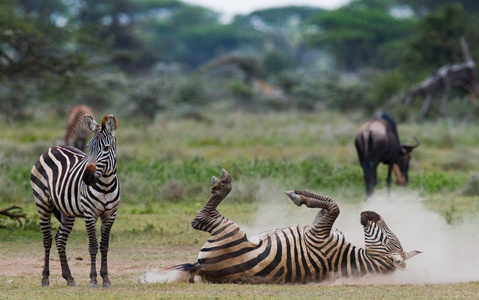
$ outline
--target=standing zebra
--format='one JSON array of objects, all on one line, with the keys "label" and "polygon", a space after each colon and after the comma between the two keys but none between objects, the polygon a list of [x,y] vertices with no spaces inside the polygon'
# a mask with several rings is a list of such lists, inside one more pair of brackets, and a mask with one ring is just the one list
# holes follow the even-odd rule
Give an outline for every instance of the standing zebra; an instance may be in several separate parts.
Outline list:
[{"label": "standing zebra", "polygon": [[180,271],[181,275],[186,276],[190,282],[204,279],[211,282],[270,283],[303,283],[323,280],[328,278],[357,276],[372,273],[386,273],[405,268],[405,260],[421,252],[418,251],[404,252],[398,239],[390,230],[379,214],[369,211],[361,212],[361,223],[364,227],[365,241],[365,248],[359,248],[346,241],[344,235],[332,226],[339,213],[339,207],[328,197],[322,196],[306,191],[298,190],[288,191],[287,194],[297,206],[305,205],[311,208],[322,208],[311,226],[299,225],[292,227],[273,230],[248,238],[238,225],[219,214],[216,208],[231,190],[231,177],[224,169],[219,180],[213,175],[211,186],[211,194],[209,200],[192,221],[192,228],[208,232],[212,235],[201,249],[196,263],[178,265],[171,269]]},{"label": "standing zebra", "polygon": [[49,285],[49,258],[52,241],[51,230],[51,218],[52,212],[60,222],[60,226],[55,238],[62,270],[62,275],[66,280],[69,287],[76,285],[69,268],[65,249],[68,237],[74,224],[75,218],[80,217],[84,218],[89,239],[89,250],[91,258],[90,287],[97,287],[96,257],[98,250],[98,244],[96,236],[96,223],[99,216],[102,220],[100,249],[101,255],[101,273],[104,287],[112,287],[108,277],[107,258],[110,230],[114,222],[118,206],[120,202],[120,187],[116,172],[117,167],[116,158],[116,146],[115,131],[118,125],[117,121],[113,115],[104,116],[101,128],[90,115],[85,115],[85,122],[94,135],[88,145],[90,152],[89,156],[72,147],[66,146],[53,147],[46,151],[33,166],[31,173],[31,183],[36,204],[40,217],[40,226],[43,233],[43,243],[45,251],[45,257],[41,285],[45,286]]},{"label": "standing zebra", "polygon": [[64,139],[66,145],[74,147],[82,151],[85,151],[85,145],[87,141],[91,135],[91,131],[85,121],[85,115],[89,115],[93,117],[92,110],[87,106],[83,105],[79,105],[73,107],[69,114],[67,127]]}]

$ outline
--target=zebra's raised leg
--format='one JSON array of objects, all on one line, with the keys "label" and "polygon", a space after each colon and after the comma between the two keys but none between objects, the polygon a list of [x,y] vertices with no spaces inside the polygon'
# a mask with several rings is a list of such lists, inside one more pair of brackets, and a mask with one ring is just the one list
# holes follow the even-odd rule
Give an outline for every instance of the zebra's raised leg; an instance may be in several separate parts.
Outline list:
[{"label": "zebra's raised leg", "polygon": [[205,205],[191,222],[192,227],[198,230],[209,232],[214,228],[217,221],[226,219],[218,213],[216,209],[223,199],[228,195],[231,190],[231,178],[227,171],[223,169],[219,179],[212,175],[211,186],[211,194],[206,204]]},{"label": "zebra's raised leg", "polygon": [[102,219],[101,236],[100,248],[101,256],[101,265],[100,274],[103,280],[103,287],[109,288],[113,286],[112,285],[108,277],[108,269],[107,258],[109,245],[109,241],[110,231],[112,227],[116,217],[116,212],[108,217],[109,218]]},{"label": "zebra's raised leg", "polygon": [[338,205],[332,201],[330,197],[318,195],[314,193],[308,191],[300,190],[293,190],[291,191],[287,191],[286,193],[293,202],[298,206],[305,205],[310,208],[323,208],[316,217],[313,224],[313,230],[319,235],[329,235],[331,229],[334,223],[340,212]]},{"label": "zebra's raised leg", "polygon": [[59,229],[55,237],[57,248],[59,254],[60,262],[62,270],[62,276],[67,282],[67,286],[76,286],[75,281],[71,274],[66,254],[66,245],[68,237],[74,224],[75,218],[73,217],[68,217],[62,214]]}]

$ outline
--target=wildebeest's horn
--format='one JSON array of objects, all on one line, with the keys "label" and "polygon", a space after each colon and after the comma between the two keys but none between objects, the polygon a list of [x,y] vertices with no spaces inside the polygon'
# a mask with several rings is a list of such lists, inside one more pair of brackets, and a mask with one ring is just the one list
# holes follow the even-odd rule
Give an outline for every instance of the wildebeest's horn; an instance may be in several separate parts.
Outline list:
[{"label": "wildebeest's horn", "polygon": [[417,142],[413,145],[402,145],[402,147],[407,153],[411,152],[414,148],[418,147],[420,143],[419,139],[415,136],[413,137],[415,140]]}]

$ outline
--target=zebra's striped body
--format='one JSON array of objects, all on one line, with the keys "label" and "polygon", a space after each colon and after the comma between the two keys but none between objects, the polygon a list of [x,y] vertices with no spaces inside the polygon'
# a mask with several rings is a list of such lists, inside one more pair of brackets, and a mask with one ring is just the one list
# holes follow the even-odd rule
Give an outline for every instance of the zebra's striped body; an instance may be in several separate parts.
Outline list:
[{"label": "zebra's striped body", "polygon": [[190,281],[195,280],[197,275],[211,282],[276,283],[303,283],[339,277],[358,276],[371,273],[386,273],[405,266],[404,260],[416,255],[419,251],[404,252],[399,241],[379,215],[373,212],[362,212],[360,221],[364,227],[366,245],[364,249],[348,243],[343,234],[332,226],[339,213],[339,208],[330,198],[317,195],[310,192],[297,190],[286,192],[297,206],[304,204],[308,207],[321,209],[312,226],[297,226],[269,231],[250,238],[233,222],[220,215],[216,210],[217,205],[224,199],[231,189],[231,179],[227,172],[223,170],[220,181],[213,176],[212,183],[212,190],[210,198],[205,206],[192,221],[193,228],[211,233],[211,236],[201,249],[196,263],[179,265],[171,269],[187,272]]},{"label": "zebra's striped body", "polygon": [[86,141],[91,137],[91,132],[85,122],[85,115],[89,115],[93,117],[92,110],[88,106],[82,105],[77,106],[73,107],[69,114],[67,128],[65,134],[64,140],[66,145],[74,147],[82,151],[86,151],[85,150]]},{"label": "zebra's striped body", "polygon": [[60,222],[60,226],[55,238],[62,269],[62,276],[66,279],[69,286],[74,286],[75,282],[71,274],[68,264],[65,249],[68,237],[74,224],[75,218],[84,218],[89,239],[89,250],[91,258],[90,287],[97,287],[96,258],[98,250],[98,244],[96,236],[96,223],[99,216],[102,220],[100,249],[101,255],[101,268],[100,273],[103,279],[103,286],[111,286],[108,276],[107,265],[107,256],[110,230],[114,222],[118,206],[120,202],[120,187],[116,172],[116,146],[115,131],[117,127],[117,121],[112,115],[104,117],[101,128],[90,115],[86,115],[85,120],[91,130],[95,133],[89,144],[90,154],[88,155],[72,147],[66,146],[53,147],[46,151],[33,166],[31,173],[31,183],[36,204],[40,217],[40,226],[43,233],[43,242],[45,250],[45,258],[42,281],[42,286],[49,285],[49,258],[52,241],[51,230],[51,218],[52,212]]}]

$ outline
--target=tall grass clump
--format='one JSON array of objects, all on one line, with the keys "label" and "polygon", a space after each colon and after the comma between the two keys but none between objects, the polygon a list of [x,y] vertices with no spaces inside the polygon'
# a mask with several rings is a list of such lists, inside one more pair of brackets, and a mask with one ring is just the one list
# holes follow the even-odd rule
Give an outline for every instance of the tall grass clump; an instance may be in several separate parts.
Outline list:
[{"label": "tall grass clump", "polygon": [[[255,190],[255,181],[261,179],[276,181],[288,188],[300,188],[333,192],[350,189],[357,191],[361,190],[362,180],[360,168],[352,168],[341,166],[334,166],[323,158],[310,158],[297,162],[285,160],[265,160],[241,158],[231,161],[217,161],[213,162],[198,157],[179,160],[169,160],[165,158],[157,158],[149,160],[131,160],[123,163],[121,168],[122,196],[124,200],[136,203],[156,201],[165,203],[171,201],[195,201],[209,193],[209,181],[213,175],[217,176],[223,167],[231,174],[235,182],[246,182],[252,187],[251,191]],[[254,199],[250,192],[241,200],[250,201]]]},{"label": "tall grass clump", "polygon": [[420,174],[410,174],[410,178],[409,185],[412,189],[419,190],[425,194],[430,195],[443,192],[449,192],[454,191],[460,189],[464,185],[467,180],[467,176],[463,174],[456,174],[458,173],[448,174],[443,172],[429,171],[431,172]]}]

